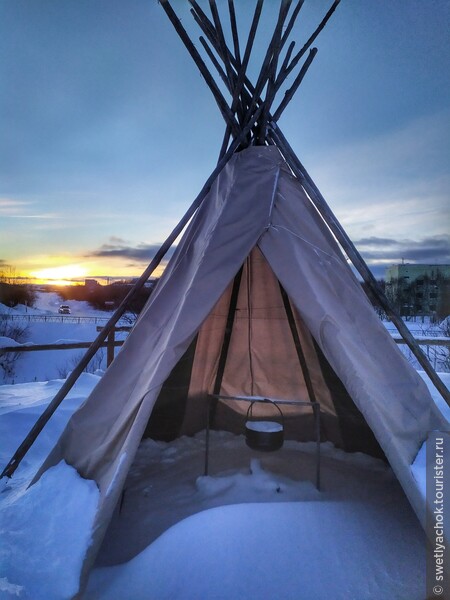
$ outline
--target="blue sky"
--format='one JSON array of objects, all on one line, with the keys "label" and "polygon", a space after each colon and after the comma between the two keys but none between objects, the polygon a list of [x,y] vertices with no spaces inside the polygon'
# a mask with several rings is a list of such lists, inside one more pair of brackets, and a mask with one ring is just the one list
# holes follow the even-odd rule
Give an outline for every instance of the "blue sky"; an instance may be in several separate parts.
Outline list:
[{"label": "blue sky", "polygon": [[[222,119],[211,95],[157,0],[0,0],[0,268],[10,265],[23,274],[59,266],[61,276],[138,275],[189,205],[215,166],[224,130]],[[450,263],[449,215],[450,163],[450,2],[446,0],[343,0],[316,43],[319,51],[304,81],[279,123],[284,133],[376,275],[382,275],[384,266],[397,261]],[[306,0],[291,37],[301,46],[331,4],[331,0]],[[252,73],[258,70],[279,4],[275,0],[266,0],[261,31],[256,43]],[[238,18],[244,34],[254,6],[254,0],[236,0]],[[184,0],[172,2],[192,36],[199,37]]]}]

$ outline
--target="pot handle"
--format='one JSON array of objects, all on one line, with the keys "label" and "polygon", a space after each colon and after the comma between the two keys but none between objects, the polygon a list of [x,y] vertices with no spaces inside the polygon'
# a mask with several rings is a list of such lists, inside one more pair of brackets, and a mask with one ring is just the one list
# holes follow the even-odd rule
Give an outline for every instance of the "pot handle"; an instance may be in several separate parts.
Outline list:
[{"label": "pot handle", "polygon": [[253,406],[254,404],[259,402],[264,403],[269,403],[276,407],[280,414],[283,427],[284,429],[284,416],[281,410],[281,409],[277,403],[269,399],[262,399],[260,400],[255,400],[251,402],[247,411],[247,420],[252,418],[252,412]]}]

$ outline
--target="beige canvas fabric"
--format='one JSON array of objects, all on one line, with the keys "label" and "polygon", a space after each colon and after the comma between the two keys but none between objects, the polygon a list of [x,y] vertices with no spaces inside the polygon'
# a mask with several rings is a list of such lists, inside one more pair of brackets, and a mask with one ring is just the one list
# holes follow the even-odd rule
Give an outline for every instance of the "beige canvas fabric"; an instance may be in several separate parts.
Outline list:
[{"label": "beige canvas fabric", "polygon": [[[201,207],[192,220],[168,267],[117,358],[83,406],[74,414],[40,472],[64,459],[84,477],[97,481],[101,494],[91,547],[84,566],[85,574],[95,556],[162,385],[214,308],[217,312],[208,322],[212,328],[216,322],[223,328],[223,317],[220,299],[255,246],[260,249],[251,256],[250,278],[254,269],[265,268],[259,257],[259,251],[288,294],[302,322],[319,346],[374,432],[418,515],[423,518],[424,508],[409,468],[429,429],[441,429],[448,426],[436,409],[423,381],[403,357],[374,312],[331,235],[296,179],[290,173],[276,147],[252,147],[235,155],[221,173]],[[290,353],[287,331],[278,330],[276,335],[285,339],[286,346],[280,349],[281,361],[266,365],[270,334],[261,333],[262,350],[253,353],[254,365],[259,380],[251,382],[247,366],[239,362],[236,348],[231,348],[230,370],[236,370],[236,379],[227,374],[223,389],[228,392],[243,388],[249,393],[270,388],[276,397],[278,384],[291,397],[303,397],[304,387],[295,368],[295,379],[290,380],[289,371],[282,363]],[[193,384],[200,390],[211,388],[210,365],[202,382],[201,363],[196,364]],[[214,355],[203,354],[205,363],[217,361],[217,349]],[[253,315],[259,310],[257,297],[251,299]],[[255,321],[250,335],[259,336]],[[272,313],[276,317],[279,307],[275,306]],[[275,330],[280,325],[274,317]]]},{"label": "beige canvas fabric", "polygon": [[[244,262],[237,304],[224,373],[219,393],[228,396],[257,396],[304,402],[310,400],[281,295],[278,282],[260,250],[256,246]],[[182,433],[192,434],[205,427],[202,417],[206,412],[206,396],[214,392],[220,353],[224,337],[232,286],[232,281],[201,327],[197,342]],[[343,446],[335,409],[329,390],[324,380],[311,336],[296,311],[296,324],[316,399],[321,404],[321,414],[334,416],[334,429],[328,425],[326,439]],[[312,409],[307,406],[283,406],[286,435],[294,439],[305,440],[315,439]],[[230,400],[219,404],[214,424],[216,428],[242,433],[249,403]],[[257,417],[278,416],[275,408],[260,403],[253,408]]]}]

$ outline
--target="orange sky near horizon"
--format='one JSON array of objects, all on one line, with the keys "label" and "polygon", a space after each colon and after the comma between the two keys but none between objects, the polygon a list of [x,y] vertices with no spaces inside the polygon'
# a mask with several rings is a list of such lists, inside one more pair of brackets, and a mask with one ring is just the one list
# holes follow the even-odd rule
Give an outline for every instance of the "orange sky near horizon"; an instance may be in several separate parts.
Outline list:
[{"label": "orange sky near horizon", "polygon": [[[7,265],[0,266],[0,278],[8,282],[66,286],[71,285],[84,284],[85,279],[95,279],[101,284],[107,284],[110,280],[129,279],[139,277],[147,266],[143,264],[141,270],[137,269],[135,265],[118,264],[113,266],[110,263],[106,265],[97,260],[87,260],[83,262],[69,262],[66,257],[48,257],[47,266],[43,261],[35,267],[29,264]],[[155,271],[153,277],[160,277],[165,267],[160,265]]]}]

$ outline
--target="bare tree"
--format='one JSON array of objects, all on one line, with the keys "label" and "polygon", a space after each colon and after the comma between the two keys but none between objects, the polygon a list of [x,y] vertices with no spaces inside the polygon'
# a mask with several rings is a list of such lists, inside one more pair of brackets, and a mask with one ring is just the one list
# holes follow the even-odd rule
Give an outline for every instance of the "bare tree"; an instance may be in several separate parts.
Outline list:
[{"label": "bare tree", "polygon": [[[0,337],[4,337],[9,338],[19,343],[23,343],[27,341],[29,337],[30,331],[29,325],[24,321],[18,321],[8,318],[8,315],[0,315]],[[22,354],[18,352],[14,352],[2,353],[0,347],[0,376],[4,382],[12,381],[14,380],[16,365],[17,361],[21,358]]]}]

